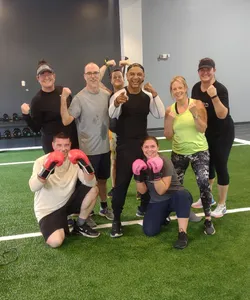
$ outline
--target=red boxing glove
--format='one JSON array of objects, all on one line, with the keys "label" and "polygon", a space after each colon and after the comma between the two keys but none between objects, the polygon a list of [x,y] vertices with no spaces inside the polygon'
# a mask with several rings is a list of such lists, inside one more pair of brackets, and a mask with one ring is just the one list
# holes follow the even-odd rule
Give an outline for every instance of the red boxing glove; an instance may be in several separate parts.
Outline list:
[{"label": "red boxing glove", "polygon": [[86,172],[88,174],[93,174],[94,172],[94,170],[86,154],[82,151],[78,149],[73,149],[69,151],[68,156],[69,160],[74,164],[78,164],[80,168]]},{"label": "red boxing glove", "polygon": [[53,151],[55,152],[51,152],[47,157],[45,161],[42,169],[38,175],[41,178],[45,180],[49,177],[49,176],[54,170],[56,166],[60,166],[63,164],[64,160],[64,155],[62,152],[58,151]]},{"label": "red boxing glove", "polygon": [[163,167],[163,161],[161,157],[157,156],[152,158],[151,158],[147,160],[147,164],[150,170],[151,169],[153,173],[153,180],[157,180],[161,179],[161,175],[160,172]]},{"label": "red boxing glove", "polygon": [[143,174],[140,172],[145,170],[147,169],[147,165],[142,159],[138,159],[134,161],[132,165],[132,170],[134,174],[134,179],[139,182],[143,182],[144,181]]}]

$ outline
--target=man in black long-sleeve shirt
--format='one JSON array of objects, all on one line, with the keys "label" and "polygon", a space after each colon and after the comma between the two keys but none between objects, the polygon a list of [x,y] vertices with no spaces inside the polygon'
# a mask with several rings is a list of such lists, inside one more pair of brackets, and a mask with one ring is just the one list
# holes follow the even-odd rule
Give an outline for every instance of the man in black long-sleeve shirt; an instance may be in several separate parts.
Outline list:
[{"label": "man in black long-sleeve shirt", "polygon": [[[141,87],[145,77],[143,65],[138,64],[133,64],[128,67],[127,74],[128,86],[115,93],[110,100],[109,114],[111,118],[117,118],[117,124],[116,128],[117,138],[116,176],[116,183],[113,194],[112,202],[112,206],[114,214],[114,220],[112,226],[111,237],[119,237],[123,235],[121,228],[121,222],[120,218],[128,189],[132,175],[132,164],[135,159],[142,157],[141,142],[147,135],[147,117],[150,111],[155,118],[163,118],[165,114],[165,110],[164,105],[151,84],[146,84],[143,91]],[[145,194],[142,197],[142,202],[147,203],[146,199],[149,195]]]}]

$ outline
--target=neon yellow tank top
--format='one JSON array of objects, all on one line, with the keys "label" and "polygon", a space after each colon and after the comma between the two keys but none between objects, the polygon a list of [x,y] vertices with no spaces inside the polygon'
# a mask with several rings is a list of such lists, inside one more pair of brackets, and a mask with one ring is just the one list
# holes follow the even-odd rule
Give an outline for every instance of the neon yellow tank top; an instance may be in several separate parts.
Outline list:
[{"label": "neon yellow tank top", "polygon": [[[206,138],[204,133],[198,132],[195,126],[195,122],[191,112],[187,109],[184,113],[176,114],[173,125],[173,129],[174,133],[172,141],[172,149],[175,153],[183,155],[188,155],[196,153],[196,152],[208,150],[208,146]],[[171,111],[176,113],[175,107],[175,103],[171,105]],[[190,102],[191,104],[194,100],[190,98]]]}]

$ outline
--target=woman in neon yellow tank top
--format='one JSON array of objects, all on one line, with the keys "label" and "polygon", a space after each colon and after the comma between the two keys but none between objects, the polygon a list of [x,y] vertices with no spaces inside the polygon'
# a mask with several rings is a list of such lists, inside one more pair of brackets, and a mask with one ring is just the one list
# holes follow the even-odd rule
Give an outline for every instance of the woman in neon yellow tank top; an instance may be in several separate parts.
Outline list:
[{"label": "woman in neon yellow tank top", "polygon": [[171,80],[170,87],[170,92],[175,102],[167,108],[165,116],[164,133],[167,139],[172,140],[172,150],[171,159],[178,175],[179,181],[183,184],[185,173],[190,163],[195,174],[198,186],[199,186],[201,199],[205,215],[204,230],[204,234],[212,235],[216,232],[211,221],[211,207],[212,197],[209,182],[209,158],[208,145],[204,134],[207,127],[207,116],[205,108],[201,101],[188,98],[187,92],[188,88],[186,81],[182,76],[176,76]]}]

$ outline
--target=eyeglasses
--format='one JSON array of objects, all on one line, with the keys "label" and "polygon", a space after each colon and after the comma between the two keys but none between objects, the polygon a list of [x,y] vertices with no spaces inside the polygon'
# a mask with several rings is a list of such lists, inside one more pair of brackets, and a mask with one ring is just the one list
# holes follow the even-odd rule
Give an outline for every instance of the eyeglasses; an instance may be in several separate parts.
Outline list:
[{"label": "eyeglasses", "polygon": [[98,71],[94,71],[96,72],[87,72],[84,74],[88,76],[95,75],[93,76],[97,76],[101,73]]}]

